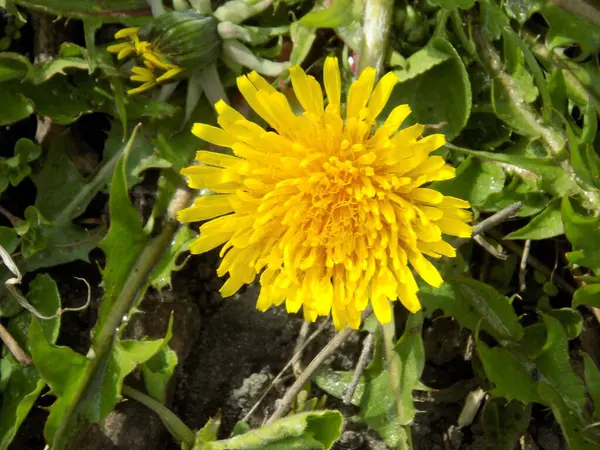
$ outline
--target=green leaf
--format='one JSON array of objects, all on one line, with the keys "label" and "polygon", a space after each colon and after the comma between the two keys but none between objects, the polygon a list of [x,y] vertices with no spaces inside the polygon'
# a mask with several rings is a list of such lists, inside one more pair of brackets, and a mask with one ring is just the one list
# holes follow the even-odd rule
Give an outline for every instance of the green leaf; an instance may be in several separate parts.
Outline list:
[{"label": "green leaf", "polygon": [[574,413],[565,402],[556,388],[549,384],[545,383],[540,383],[538,387],[538,392],[544,403],[550,406],[555,418],[560,425],[569,449],[574,450],[591,450],[598,447],[598,441],[594,442],[589,442],[589,437],[585,436],[586,431],[594,432],[593,428],[585,429],[579,415]]},{"label": "green leaf", "polygon": [[[22,367],[11,357],[5,356],[2,361],[9,361],[12,366],[12,371],[7,385],[4,390],[3,395],[2,407],[0,409],[0,448],[8,448],[23,421],[26,417],[45,385],[45,383],[39,376],[35,367],[31,366]],[[3,366],[3,371],[6,370]]]},{"label": "green leaf", "polygon": [[[127,157],[127,185],[129,189],[139,183],[142,179],[140,175],[145,169],[161,166],[155,162],[163,159],[157,157],[157,152],[155,146],[152,142],[152,136],[149,130],[142,130],[140,138],[133,143]],[[123,139],[124,131],[121,125],[117,120],[113,120],[104,147],[103,158],[107,160],[113,157],[121,151],[123,147]],[[153,158],[157,158],[149,164],[147,162]]]},{"label": "green leaf", "polygon": [[590,239],[590,236],[596,236],[600,227],[600,217],[585,216],[575,211],[569,198],[565,196],[562,201],[562,214],[565,231],[567,238],[573,246],[573,251],[567,254],[567,259],[573,263],[585,266],[600,274],[600,241],[597,239]]},{"label": "green leaf", "polygon": [[464,9],[468,9],[472,7],[474,3],[474,0],[431,0],[432,4],[438,5],[448,10],[452,10],[458,8]]},{"label": "green leaf", "polygon": [[17,186],[27,177],[31,174],[31,168],[29,163],[37,159],[41,153],[41,147],[29,139],[25,138],[20,138],[15,145],[14,156],[7,158],[0,158],[0,193],[4,191],[8,186],[9,181],[12,186]]},{"label": "green leaf", "polygon": [[89,70],[89,65],[87,61],[81,58],[73,57],[58,57],[50,60],[35,64],[30,70],[26,79],[34,84],[41,84],[46,82],[56,75],[66,75],[65,70],[70,69]]},{"label": "green leaf", "polygon": [[500,294],[492,287],[484,283],[465,277],[446,278],[445,283],[439,288],[433,288],[425,286],[421,286],[420,298],[428,315],[437,309],[441,309],[445,315],[455,317],[460,325],[474,331],[480,327],[499,341],[519,341],[523,335],[523,328],[520,324],[508,298]]},{"label": "green leaf", "polygon": [[507,185],[499,192],[490,194],[482,206],[482,210],[486,212],[496,212],[508,206],[517,202],[521,202],[522,206],[516,216],[527,217],[538,213],[545,208],[549,201],[549,197],[536,186],[536,183],[514,176],[508,185]]},{"label": "green leaf", "polygon": [[[2,376],[9,366],[11,375],[3,389],[3,400],[0,409],[0,448],[7,448],[15,436],[21,424],[28,414],[45,385],[34,366],[21,366],[7,351],[2,360]],[[28,301],[41,313],[47,315],[53,315],[60,307],[60,299],[56,283],[47,275],[38,275],[31,283],[27,296]],[[10,320],[8,327],[12,335],[23,348],[27,349],[27,326],[30,320],[30,313],[24,313]],[[42,321],[42,332],[45,338],[52,342],[56,341],[60,325],[60,317]]]},{"label": "green leaf", "polygon": [[500,38],[503,28],[509,25],[509,20],[500,7],[491,0],[480,0],[482,22],[484,33],[489,40],[497,40]]},{"label": "green leaf", "polygon": [[[376,431],[389,446],[396,447],[407,439],[407,430],[405,426],[413,421],[416,411],[413,402],[413,391],[419,389],[421,385],[419,381],[425,364],[424,348],[422,338],[422,328],[423,314],[410,315],[403,334],[395,346],[394,351],[397,356],[398,380],[392,380],[389,370],[376,361],[377,357],[381,362],[381,356],[373,355],[373,361],[365,371],[365,382],[364,391],[361,397],[359,418]],[[403,415],[399,417],[395,397],[391,389],[392,383],[396,385],[397,390],[400,394],[401,408]]]},{"label": "green leaf", "polygon": [[522,104],[515,104],[510,95],[507,87],[495,78],[492,83],[492,105],[497,116],[505,123],[516,131],[519,135],[537,138],[541,135],[539,127],[533,126],[525,117],[524,109],[526,106]]},{"label": "green leaf", "polygon": [[478,339],[476,345],[478,355],[482,363],[487,378],[494,383],[495,387],[490,392],[493,396],[503,397],[509,400],[518,400],[525,404],[540,402],[541,400],[537,393],[536,384],[532,377],[534,367],[509,349],[499,346],[491,348],[486,344]]},{"label": "green leaf", "polygon": [[316,38],[316,31],[313,27],[303,26],[298,20],[290,25],[290,37],[293,43],[293,47],[290,56],[290,63],[294,65],[300,65],[308,55]]},{"label": "green leaf", "polygon": [[508,16],[522,24],[528,19],[536,12],[546,3],[545,0],[506,0],[503,4]]},{"label": "green leaf", "polygon": [[572,303],[572,309],[582,305],[596,307],[600,307],[600,284],[591,284],[578,288],[575,292]]},{"label": "green leaf", "polygon": [[141,366],[145,386],[149,395],[161,403],[166,403],[167,391],[168,385],[172,377],[178,361],[177,354],[166,345]]},{"label": "green leaf", "polygon": [[579,311],[569,308],[563,308],[559,309],[552,309],[548,314],[559,321],[565,332],[567,339],[569,340],[577,338],[583,329],[583,318]]},{"label": "green leaf", "polygon": [[81,115],[101,110],[107,100],[97,90],[96,82],[90,77],[86,75],[85,77],[72,77],[72,82],[64,76],[57,76],[42,84],[37,85],[26,83],[19,85],[24,94],[35,104],[35,109],[38,114],[50,117],[57,124],[66,125],[76,121]]},{"label": "green leaf", "polygon": [[28,98],[17,90],[12,87],[15,86],[6,82],[4,85],[0,84],[0,103],[2,107],[0,111],[0,126],[8,125],[26,118],[34,112],[34,103]]},{"label": "green leaf", "polygon": [[26,57],[17,53],[7,52],[0,52],[0,82],[12,80],[21,80],[27,77],[28,74],[32,67],[32,65]]},{"label": "green leaf", "polygon": [[540,11],[550,26],[546,39],[549,48],[560,47],[567,47],[574,43],[580,45],[583,52],[590,53],[594,53],[600,50],[600,27],[591,22],[574,15],[554,4],[548,3],[543,5]]},{"label": "green leaf", "polygon": [[522,403],[516,400],[508,401],[498,398],[492,398],[487,400],[483,409],[481,417],[481,422],[484,432],[487,437],[489,442],[494,442],[494,450],[513,450],[522,434],[527,430],[531,415],[531,406]]},{"label": "green leaf", "polygon": [[549,315],[544,315],[543,318],[547,331],[547,341],[540,356],[536,359],[536,364],[540,374],[540,380],[554,387],[570,410],[582,413],[585,406],[585,390],[582,382],[571,367],[567,336],[560,322],[555,318]]},{"label": "green leaf", "polygon": [[[439,132],[445,134],[449,141],[455,138],[467,123],[471,110],[471,88],[467,72],[461,58],[449,42],[440,37],[435,37],[426,45],[434,50],[421,62],[425,66],[430,65],[429,69],[415,77],[399,84],[395,87],[388,105],[409,104],[413,111],[412,120],[425,124],[436,124],[445,122],[444,126],[440,128]],[[442,62],[439,53],[447,54],[448,58]],[[382,118],[387,117],[384,113]]]},{"label": "green leaf", "polygon": [[560,206],[560,200],[556,199],[548,205],[546,209],[536,216],[524,227],[507,235],[506,239],[525,239],[538,240],[547,239],[564,234],[564,229]]},{"label": "green leaf", "polygon": [[450,144],[445,144],[451,149],[457,151],[484,159],[512,165],[529,171],[541,178],[540,182],[542,189],[556,197],[561,197],[574,187],[574,183],[569,177],[565,170],[556,164],[555,161],[549,158],[531,158],[526,156],[470,150],[454,146]]},{"label": "green leaf", "polygon": [[594,416],[597,420],[600,416],[600,371],[590,356],[586,353],[582,353],[584,365],[584,377],[587,391],[592,399],[594,407]]},{"label": "green leaf", "polygon": [[335,28],[346,25],[349,25],[354,19],[352,12],[353,3],[352,0],[334,0],[331,6],[325,9],[314,9],[305,15],[298,21],[300,25],[315,28]]},{"label": "green leaf", "polygon": [[400,83],[411,80],[439,65],[451,58],[451,54],[445,52],[437,49],[432,45],[426,45],[406,59],[406,68],[402,70],[396,70],[393,72],[397,75],[399,84]]},{"label": "green leaf", "polygon": [[32,9],[61,16],[76,17],[101,16],[105,21],[112,22],[119,21],[123,13],[136,13],[136,15],[146,12],[146,15],[150,15],[150,10],[145,0],[133,0],[107,1],[99,2],[95,0],[16,0],[15,3],[26,7]]},{"label": "green leaf", "polygon": [[103,280],[105,291],[96,328],[96,335],[99,335],[102,328],[116,297],[121,291],[130,271],[149,238],[142,225],[142,219],[138,211],[130,202],[127,181],[127,158],[134,144],[137,134],[137,128],[128,141],[125,151],[116,164],[111,184],[109,202],[111,222],[109,230],[105,238],[99,245],[106,255],[107,262],[103,272]]},{"label": "green leaf", "polygon": [[[354,375],[354,371],[336,371],[329,369],[321,370],[314,375],[312,379],[320,388],[328,394],[340,399],[343,398],[345,390],[352,380]],[[365,388],[365,378],[362,374],[351,399],[351,403],[358,407],[361,403],[361,399]]]},{"label": "green leaf", "polygon": [[456,177],[450,180],[433,183],[433,188],[441,192],[445,195],[454,196],[468,201],[475,206],[483,204],[491,194],[500,192],[503,189],[506,176],[504,171],[499,165],[483,162],[473,157],[469,157],[462,162],[456,171]]},{"label": "green leaf", "polygon": [[51,226],[40,229],[46,245],[44,249],[24,261],[27,272],[38,268],[56,265],[76,260],[87,261],[89,252],[96,247],[105,231],[102,226],[90,231],[71,222],[83,213],[92,199],[106,183],[117,160],[117,156],[105,162],[92,178],[86,180],[80,174],[77,168],[67,155],[66,148],[70,145],[75,145],[68,134],[63,134],[55,139],[49,151],[42,170],[31,177],[37,189],[36,207],[44,218],[51,222]]},{"label": "green leaf", "polygon": [[340,437],[343,420],[341,414],[337,411],[324,410],[300,413],[277,420],[273,423],[226,440],[207,442],[201,439],[195,443],[193,450],[247,450],[260,448],[262,450],[274,450],[287,449],[291,450],[330,449],[335,441]]},{"label": "green leaf", "polygon": [[[51,394],[57,398],[50,408],[50,413],[44,431],[46,442],[52,442],[53,448],[64,448],[68,440],[84,422],[101,422],[115,406],[119,399],[124,378],[139,364],[146,362],[165,346],[171,336],[172,319],[165,338],[151,341],[117,341],[115,346],[111,349],[108,358],[102,362],[85,397],[80,399],[76,395],[85,379],[86,372],[90,370],[91,360],[75,352],[71,348],[52,345],[47,341],[39,322],[35,319],[30,327],[29,342],[33,361],[41,376],[51,388]],[[61,427],[68,427],[61,432],[59,443],[55,441],[55,436]],[[66,412],[75,407],[74,418]],[[64,417],[71,417],[68,424],[63,423]]]}]

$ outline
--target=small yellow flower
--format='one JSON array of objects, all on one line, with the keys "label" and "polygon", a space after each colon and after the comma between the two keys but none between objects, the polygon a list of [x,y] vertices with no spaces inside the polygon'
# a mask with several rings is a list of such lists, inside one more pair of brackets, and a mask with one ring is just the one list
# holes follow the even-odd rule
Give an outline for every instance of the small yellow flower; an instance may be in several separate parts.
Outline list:
[{"label": "small yellow flower", "polygon": [[359,327],[362,313],[370,302],[378,321],[388,323],[392,315],[391,302],[398,299],[413,313],[421,308],[417,295],[418,287],[410,267],[431,286],[439,287],[443,281],[438,271],[427,258],[455,257],[455,249],[443,240],[443,234],[468,238],[471,234],[469,203],[423,186],[430,182],[454,178],[454,168],[446,164],[442,157],[429,155],[445,143],[444,135],[436,134],[421,138],[424,127],[418,124],[398,130],[411,109],[405,104],[394,108],[382,125],[377,127],[376,119],[387,102],[397,79],[393,73],[388,73],[375,85],[375,69],[367,68],[351,86],[345,104],[341,104],[341,82],[337,58],[326,58],[324,72],[324,85],[328,100],[326,108],[319,83],[297,66],[290,69],[292,86],[304,113],[296,116],[284,96],[254,72],[238,78],[237,85],[249,104],[273,129],[267,131],[221,101],[216,104],[219,128],[196,123],[192,130],[198,137],[216,145],[232,148],[233,156],[203,150],[196,153],[199,164],[182,170],[192,188],[210,190],[213,194],[197,198],[193,206],[179,212],[179,220],[186,222],[210,220],[200,227],[200,236],[191,246],[191,253],[203,253],[224,244],[218,275],[230,274],[220,292],[228,297],[259,276],[261,289],[256,308],[262,311],[285,302],[288,313],[302,310],[307,321],[332,314],[335,328]]},{"label": "small yellow flower", "polygon": [[[127,39],[130,41],[108,46],[107,50],[112,53],[117,53],[117,59],[121,60],[129,57],[135,55],[139,57],[145,67],[135,66],[131,69],[133,74],[130,78],[133,81],[143,82],[143,84],[136,88],[128,90],[127,93],[131,95],[145,91],[155,86],[171,79],[183,71],[179,66],[172,64],[163,56],[159,53],[153,50],[150,42],[139,40],[139,27],[133,27],[120,30],[115,35],[115,39]],[[158,71],[165,72],[158,76],[155,76],[154,71]]]}]

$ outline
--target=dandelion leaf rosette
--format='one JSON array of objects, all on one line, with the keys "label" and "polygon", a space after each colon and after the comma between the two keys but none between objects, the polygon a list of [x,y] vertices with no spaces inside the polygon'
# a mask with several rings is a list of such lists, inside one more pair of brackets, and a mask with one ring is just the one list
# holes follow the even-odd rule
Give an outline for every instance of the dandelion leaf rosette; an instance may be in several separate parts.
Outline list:
[{"label": "dandelion leaf rosette", "polygon": [[190,245],[191,253],[202,253],[222,245],[219,276],[230,275],[220,291],[223,296],[230,296],[259,276],[261,287],[257,308],[262,311],[285,302],[288,313],[302,310],[307,321],[331,314],[336,328],[359,327],[362,313],[370,302],[379,321],[385,324],[391,320],[391,301],[399,300],[413,313],[421,308],[417,295],[418,287],[411,268],[430,285],[437,287],[444,281],[428,258],[455,257],[455,249],[444,240],[444,235],[467,237],[471,235],[469,203],[427,187],[428,183],[454,178],[456,171],[441,158],[430,154],[445,143],[444,135],[437,134],[421,137],[425,126],[418,124],[400,130],[403,121],[411,113],[408,105],[396,106],[379,127],[376,120],[386,104],[397,81],[395,73],[388,73],[375,85],[375,69],[367,67],[349,89],[345,104],[341,100],[341,80],[337,58],[330,57],[325,60],[324,81],[327,104],[319,83],[296,65],[290,69],[291,83],[304,113],[295,114],[284,96],[255,72],[237,78],[238,88],[253,110],[269,124],[269,132],[221,101],[216,104],[219,127],[196,123],[192,131],[201,139],[232,150],[232,155],[201,150],[196,155],[200,164],[183,169],[191,188],[211,190],[212,195],[198,197],[192,206],[179,212],[179,219],[184,222],[209,221],[200,226],[200,237]]}]

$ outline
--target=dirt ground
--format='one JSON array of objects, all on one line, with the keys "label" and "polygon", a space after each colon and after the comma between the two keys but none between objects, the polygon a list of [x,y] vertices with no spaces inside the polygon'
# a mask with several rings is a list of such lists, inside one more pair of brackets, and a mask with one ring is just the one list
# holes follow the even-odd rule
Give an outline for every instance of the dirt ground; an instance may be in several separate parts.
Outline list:
[{"label": "dirt ground", "polygon": [[[127,333],[130,337],[163,337],[171,311],[175,316],[174,335],[171,345],[178,355],[179,363],[172,383],[170,408],[191,428],[198,429],[220,410],[223,418],[221,437],[227,437],[237,421],[245,416],[293,354],[302,322],[301,316],[289,316],[282,307],[261,314],[254,308],[258,290],[252,285],[234,298],[222,299],[217,291],[222,282],[216,275],[217,255],[213,253],[192,257],[181,272],[174,274],[172,289],[161,292],[149,291],[140,308],[143,312],[130,323]],[[412,427],[414,450],[491,450],[495,447],[484,435],[477,415],[472,425],[459,429],[456,425],[467,395],[478,387],[468,356],[468,333],[450,319],[440,318],[425,323],[424,338],[427,361],[421,381],[433,391],[414,393],[419,413]],[[128,400],[121,403],[103,424],[85,427],[69,448],[82,450],[178,449],[178,445],[168,434],[154,413],[133,401]],[[388,448],[376,435],[354,419],[358,409],[329,396],[327,406],[340,409],[345,419],[343,435],[334,448],[338,450],[382,450]],[[519,448],[547,450],[567,449],[549,410],[535,409],[528,433],[522,438],[530,443]],[[57,282],[65,305],[80,304],[87,292],[72,276],[90,276],[95,266],[77,263],[49,270]],[[94,323],[96,308],[84,312],[65,315],[63,322],[63,332],[59,341],[85,354],[89,343],[89,326]],[[41,430],[46,414],[40,407],[33,409],[11,447],[18,450],[43,448]],[[361,349],[362,334],[355,334],[328,363],[335,370],[352,370]],[[271,392],[250,418],[250,426],[257,427],[272,412],[276,399],[282,396],[294,377],[290,372]],[[331,337],[334,330],[328,330],[312,342],[303,356],[305,366]],[[96,279],[93,292],[96,307],[102,291]],[[130,385],[142,387],[138,374],[133,374],[127,381]],[[40,397],[39,407],[51,404],[51,397]],[[322,395],[318,388],[313,387],[312,396]]]}]

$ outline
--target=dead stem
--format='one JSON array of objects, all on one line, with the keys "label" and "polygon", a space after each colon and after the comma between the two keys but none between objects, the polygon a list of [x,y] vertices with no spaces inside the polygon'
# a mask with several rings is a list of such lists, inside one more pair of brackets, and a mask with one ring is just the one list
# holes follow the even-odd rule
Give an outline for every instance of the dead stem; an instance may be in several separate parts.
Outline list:
[{"label": "dead stem", "polygon": [[309,381],[312,376],[325,360],[337,350],[355,331],[347,328],[336,334],[311,362],[294,383],[286,392],[283,398],[279,401],[276,409],[266,422],[265,425],[270,424],[282,417],[288,412],[291,407],[293,401],[305,384]]}]

